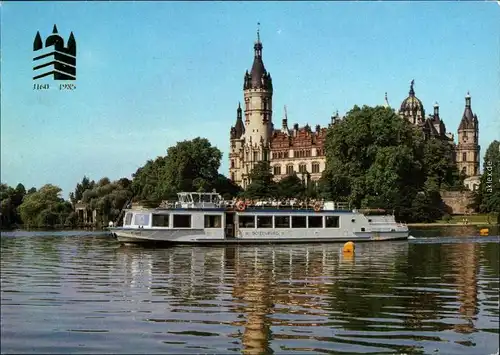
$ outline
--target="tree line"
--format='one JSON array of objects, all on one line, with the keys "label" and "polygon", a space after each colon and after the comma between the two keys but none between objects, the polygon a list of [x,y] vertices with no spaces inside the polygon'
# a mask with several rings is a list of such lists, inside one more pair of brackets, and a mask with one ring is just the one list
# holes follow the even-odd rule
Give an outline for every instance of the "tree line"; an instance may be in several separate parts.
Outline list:
[{"label": "tree line", "polygon": [[[81,218],[74,209],[79,203],[84,204],[95,213],[95,222],[101,226],[116,220],[127,203],[140,201],[142,205],[157,207],[162,200],[174,199],[178,191],[217,191],[226,199],[237,197],[253,199],[280,198],[319,199],[349,202],[352,208],[380,208],[393,212],[399,220],[407,222],[431,222],[443,217],[448,212],[440,197],[441,190],[464,190],[464,176],[460,175],[453,158],[454,152],[453,145],[446,141],[433,137],[426,139],[421,130],[396,114],[393,110],[382,107],[355,106],[343,119],[328,129],[325,142],[326,168],[318,183],[309,183],[307,177],[299,178],[294,172],[276,183],[269,162],[259,162],[250,175],[251,183],[244,191],[224,175],[218,173],[223,153],[204,138],[182,141],[167,149],[166,155],[148,161],[132,175],[132,179],[124,178],[113,181],[105,177],[96,182],[85,177],[77,184],[68,201],[61,197],[61,188],[48,184],[38,189],[32,188],[27,191],[21,183],[14,188],[0,184],[1,224],[2,228],[21,226],[26,228],[75,227],[82,223]],[[475,194],[472,206],[477,212],[500,212],[500,149],[498,141],[493,141],[486,151],[480,188]]]}]

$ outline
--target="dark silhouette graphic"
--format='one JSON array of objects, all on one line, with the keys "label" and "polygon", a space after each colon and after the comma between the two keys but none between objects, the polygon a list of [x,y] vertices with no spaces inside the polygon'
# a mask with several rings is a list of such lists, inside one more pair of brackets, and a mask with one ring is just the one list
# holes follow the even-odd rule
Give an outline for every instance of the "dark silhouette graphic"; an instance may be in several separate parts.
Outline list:
[{"label": "dark silhouette graphic", "polygon": [[[33,47],[34,52],[40,51],[44,48],[54,47],[51,52],[42,54],[34,57],[34,61],[39,65],[34,66],[33,70],[39,73],[32,78],[35,80],[46,76],[53,75],[54,80],[76,80],[76,41],[72,32],[69,37],[66,48],[63,39],[58,33],[56,25],[54,25],[52,34],[47,37],[44,47],[41,36],[38,30],[34,40]],[[41,60],[46,58],[48,60],[52,59],[51,61],[38,64]],[[49,69],[52,67],[52,71],[44,72],[39,69],[46,68]]]}]

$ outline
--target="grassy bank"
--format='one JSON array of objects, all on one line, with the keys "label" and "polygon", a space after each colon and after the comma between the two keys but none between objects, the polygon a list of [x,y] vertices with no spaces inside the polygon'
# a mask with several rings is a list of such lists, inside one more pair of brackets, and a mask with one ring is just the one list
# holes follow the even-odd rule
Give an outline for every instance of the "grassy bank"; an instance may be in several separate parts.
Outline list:
[{"label": "grassy bank", "polygon": [[439,220],[435,222],[429,223],[412,223],[407,225],[412,227],[423,226],[441,227],[452,226],[461,226],[465,225],[480,226],[493,226],[497,224],[497,216],[493,214],[475,214],[471,215],[453,215],[450,219],[446,220]]}]

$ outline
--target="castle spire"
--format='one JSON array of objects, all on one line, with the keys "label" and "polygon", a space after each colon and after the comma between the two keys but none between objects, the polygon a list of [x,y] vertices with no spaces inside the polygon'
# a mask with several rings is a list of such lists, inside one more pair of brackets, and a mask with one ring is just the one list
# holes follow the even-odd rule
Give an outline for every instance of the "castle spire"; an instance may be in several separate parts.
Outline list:
[{"label": "castle spire", "polygon": [[288,124],[287,113],[287,109],[285,104],[284,106],[284,117],[282,121],[282,131],[287,134],[289,133]]},{"label": "castle spire", "polygon": [[466,107],[469,108],[471,107],[471,97],[469,92],[468,90],[466,97],[465,96],[466,103]]},{"label": "castle spire", "polygon": [[262,43],[260,39],[260,22],[258,22],[257,25],[258,25],[257,30],[257,41],[255,42],[254,49],[254,53],[256,58],[261,58],[262,56],[262,47],[263,49]]},{"label": "castle spire", "polygon": [[439,117],[439,106],[438,102],[435,102],[434,107],[434,115],[435,117]]},{"label": "castle spire", "polygon": [[272,80],[270,74],[266,70],[262,58],[262,50],[263,46],[260,37],[260,27],[257,31],[257,39],[254,45],[254,51],[255,53],[253,63],[249,75],[245,74],[245,78],[244,89],[254,89],[258,88],[259,89],[263,88],[272,91]]},{"label": "castle spire", "polygon": [[414,79],[412,79],[410,87],[409,96],[415,96],[414,85]]},{"label": "castle spire", "polygon": [[232,138],[236,139],[240,139],[243,134],[244,134],[245,130],[242,118],[242,111],[240,101],[238,104],[237,112],[237,116],[236,123],[233,129],[232,130],[233,136]]},{"label": "castle spire", "polygon": [[56,34],[58,33],[58,32],[56,24],[54,24],[53,28],[53,32],[51,33]]},{"label": "castle spire", "polygon": [[384,107],[386,108],[390,108],[390,106],[388,100],[387,92],[385,92]]}]

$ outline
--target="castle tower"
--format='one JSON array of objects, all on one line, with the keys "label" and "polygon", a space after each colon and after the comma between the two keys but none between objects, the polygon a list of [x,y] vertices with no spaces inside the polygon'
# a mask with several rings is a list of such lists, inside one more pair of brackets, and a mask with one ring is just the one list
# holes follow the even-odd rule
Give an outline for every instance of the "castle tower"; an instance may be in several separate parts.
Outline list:
[{"label": "castle tower", "polygon": [[240,103],[238,105],[236,122],[235,126],[231,127],[230,134],[230,155],[229,153],[230,166],[229,171],[230,175],[230,179],[235,183],[241,185],[242,183],[243,150],[243,146],[244,142],[243,135],[245,133],[245,129],[242,117],[242,111]]},{"label": "castle tower", "polygon": [[243,149],[242,184],[245,189],[250,183],[249,175],[256,163],[265,160],[269,160],[269,154],[271,137],[273,129],[272,116],[272,102],[273,88],[271,75],[266,70],[262,58],[262,44],[260,40],[260,33],[258,29],[257,34],[257,39],[254,45],[254,59],[250,74],[247,70],[244,76],[244,101],[245,129]]},{"label": "castle tower", "polygon": [[420,99],[415,96],[414,85],[414,80],[412,80],[410,88],[409,95],[402,103],[399,111],[399,115],[407,119],[412,123],[416,125],[423,124],[425,119],[425,111],[422,103]]},{"label": "castle tower", "polygon": [[459,171],[463,173],[468,177],[479,176],[480,160],[479,131],[478,117],[471,111],[471,98],[468,92],[465,98],[465,107],[462,119],[458,128],[458,142],[456,150],[456,159]]},{"label": "castle tower", "polygon": [[263,154],[268,147],[272,131],[272,97],[273,91],[271,75],[266,70],[262,58],[262,44],[260,40],[260,35],[258,30],[257,35],[257,40],[254,46],[254,61],[250,73],[246,72],[244,77],[245,123],[247,127],[245,137],[246,145],[252,148],[253,152],[257,147],[259,151],[258,160],[250,159],[254,162],[263,160],[267,160],[267,156]]}]

